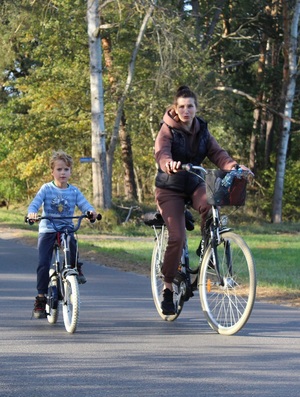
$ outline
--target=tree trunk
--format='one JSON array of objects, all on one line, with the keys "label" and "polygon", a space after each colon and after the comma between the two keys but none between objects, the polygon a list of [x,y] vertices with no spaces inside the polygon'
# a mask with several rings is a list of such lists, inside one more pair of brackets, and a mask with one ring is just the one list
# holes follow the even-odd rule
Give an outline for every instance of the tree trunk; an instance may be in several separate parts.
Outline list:
[{"label": "tree trunk", "polygon": [[286,62],[284,62],[284,69],[283,73],[285,82],[286,90],[284,109],[285,118],[283,119],[282,128],[277,157],[276,177],[274,191],[272,221],[275,223],[281,223],[282,219],[282,202],[284,187],[284,182],[288,144],[290,135],[291,121],[294,97],[296,88],[297,66],[297,49],[298,27],[300,11],[300,0],[296,0],[295,6],[292,18],[291,23],[289,21],[288,6],[289,0],[283,0],[284,36],[285,51],[283,51],[286,58]]},{"label": "tree trunk", "polygon": [[[225,0],[218,0],[216,3],[215,7],[214,14],[208,26],[207,27],[205,37],[203,40],[202,45],[202,49],[206,49],[209,45],[211,41],[217,24],[219,20],[225,4]],[[199,12],[199,5],[198,0],[191,3],[197,3],[198,7],[194,9],[194,6],[193,8],[193,12]],[[197,31],[196,31],[198,43],[200,40],[199,33],[197,32],[201,30],[199,26]],[[200,18],[198,18],[198,21],[200,21]]]},{"label": "tree trunk", "polygon": [[[273,147],[274,127],[276,120],[276,115],[271,112],[267,108],[266,115],[266,121],[264,161],[263,168],[269,168],[271,163],[270,157],[272,152]],[[268,37],[267,46],[266,51],[270,55],[266,57],[266,67],[276,73],[278,66],[280,57],[279,55],[281,51],[282,43],[281,35],[276,38]],[[281,30],[281,26],[279,24],[281,12],[279,2],[276,0],[272,0],[272,3],[266,6],[265,12],[272,17],[272,20],[275,25],[273,28],[277,32]],[[278,99],[280,96],[280,88],[281,84],[278,84],[278,79],[274,77],[271,87],[269,98],[267,100],[271,108],[276,109],[280,109],[280,105]]]},{"label": "tree trunk", "polygon": [[102,76],[101,45],[99,33],[99,29],[100,21],[98,12],[99,4],[99,0],[88,0],[87,5],[87,17],[90,59],[90,77],[91,99],[91,118],[92,140],[92,157],[94,161],[92,164],[93,188],[93,199],[95,207],[104,209],[111,207],[111,192],[109,188],[106,157],[106,136],[104,122],[104,104],[103,93]]},{"label": "tree trunk", "polygon": [[[131,138],[126,128],[126,118],[123,109],[120,126],[119,135],[121,150],[121,156],[123,164],[124,174],[124,184],[125,196],[127,200],[137,200],[137,191],[134,171]],[[113,62],[111,54],[111,43],[109,37],[102,37],[102,46],[104,58],[105,66],[108,72],[109,81],[112,95],[117,91],[117,82],[113,74]]]},{"label": "tree trunk", "polygon": [[124,182],[125,196],[128,201],[137,200],[137,191],[134,172],[133,163],[132,148],[130,135],[126,132],[126,120],[123,114],[121,121],[120,129],[119,134],[121,148],[123,165],[124,169]]},{"label": "tree trunk", "polygon": [[[124,103],[131,85],[133,78],[135,66],[135,63],[138,51],[149,20],[153,12],[155,6],[158,0],[153,0],[143,20],[137,40],[132,55],[129,65],[128,70],[127,80],[124,88],[123,93],[120,99],[114,126],[113,132],[111,138],[109,147],[107,161],[108,159],[108,169],[109,179],[111,182],[112,176],[112,169],[115,151],[117,140],[119,133],[120,124],[123,112]],[[110,189],[111,191],[111,184]]]}]

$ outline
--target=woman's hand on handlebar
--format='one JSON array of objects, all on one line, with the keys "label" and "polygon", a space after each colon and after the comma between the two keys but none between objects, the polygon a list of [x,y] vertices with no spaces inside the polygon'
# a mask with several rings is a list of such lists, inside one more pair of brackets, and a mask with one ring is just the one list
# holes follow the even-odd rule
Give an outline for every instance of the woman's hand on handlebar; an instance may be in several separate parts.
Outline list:
[{"label": "woman's hand on handlebar", "polygon": [[173,160],[166,162],[166,173],[171,174],[177,173],[181,168],[181,162],[179,161],[171,161]]},{"label": "woman's hand on handlebar", "polygon": [[254,176],[253,172],[247,167],[244,165],[239,165],[239,166],[242,170],[247,172],[249,174],[247,175]]},{"label": "woman's hand on handlebar", "polygon": [[231,170],[236,170],[241,169],[245,172],[243,174],[246,176],[254,176],[254,174],[249,168],[244,165],[236,164],[237,165],[233,166]]}]

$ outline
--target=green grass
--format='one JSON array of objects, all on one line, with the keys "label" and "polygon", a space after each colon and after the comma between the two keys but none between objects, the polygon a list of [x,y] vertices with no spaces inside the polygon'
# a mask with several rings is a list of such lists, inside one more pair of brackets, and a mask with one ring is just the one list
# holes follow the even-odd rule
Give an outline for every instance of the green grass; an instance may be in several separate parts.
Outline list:
[{"label": "green grass", "polygon": [[278,287],[282,289],[300,289],[300,274],[299,263],[300,241],[300,234],[278,234],[276,235],[266,235],[246,236],[245,239],[251,250],[256,263],[257,273],[258,285],[266,287],[267,286]]},{"label": "green grass", "polygon": [[[117,261],[120,262],[124,261],[126,263],[137,264],[142,267],[150,269],[150,264],[152,253],[154,241],[144,241],[136,240],[132,238],[128,240],[104,239],[106,238],[93,242],[93,249],[98,252],[110,256]],[[88,248],[90,246],[85,242],[80,242],[81,248],[82,247]],[[78,240],[80,241],[80,235]]]},{"label": "green grass", "polygon": [[[283,224],[279,225],[263,224],[256,223],[235,227],[235,232],[240,233],[244,238],[251,250],[256,264],[258,286],[275,288],[283,290],[296,291],[300,289],[300,272],[299,263],[300,241],[300,224]],[[126,232],[127,228],[118,226],[117,232],[119,237],[112,238],[106,237],[96,226],[92,227],[86,222],[79,234],[80,246],[87,251],[93,251],[101,253],[113,260],[133,264],[149,269],[154,241],[153,233],[149,227],[139,227],[139,231],[136,236],[141,235],[148,238],[132,237],[132,225],[129,226],[129,233]],[[0,227],[6,227],[31,230],[30,236],[37,236],[37,225],[29,226],[24,223],[24,210],[8,210],[0,208]],[[199,228],[189,234],[189,243],[191,266],[196,268],[198,258],[195,253],[199,243]],[[80,234],[90,235],[89,241],[80,238]],[[108,234],[116,235],[116,229]]]}]

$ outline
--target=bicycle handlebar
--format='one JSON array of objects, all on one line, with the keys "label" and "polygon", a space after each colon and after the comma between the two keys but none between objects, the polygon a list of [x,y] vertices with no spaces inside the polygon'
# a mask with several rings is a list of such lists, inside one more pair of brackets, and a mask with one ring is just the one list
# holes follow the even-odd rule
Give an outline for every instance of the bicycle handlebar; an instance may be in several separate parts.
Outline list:
[{"label": "bicycle handlebar", "polygon": [[206,169],[201,166],[197,166],[190,163],[186,164],[182,164],[180,168],[183,170],[190,172],[192,172],[194,170],[199,170],[206,174],[208,173]]},{"label": "bicycle handlebar", "polygon": [[[246,170],[242,169],[239,165],[236,165],[235,169],[233,169],[229,171],[226,172],[230,173],[232,172],[233,174],[239,178],[243,178],[247,179],[249,175],[250,176],[254,176],[254,175],[250,170]],[[203,172],[205,174],[209,173],[208,172],[206,169],[201,166],[197,166],[189,163],[187,164],[182,164],[180,168],[183,170],[190,172],[193,172],[193,170],[199,170]]]},{"label": "bicycle handlebar", "polygon": [[88,212],[79,216],[71,216],[57,217],[43,216],[39,216],[35,219],[29,219],[26,215],[25,218],[25,223],[32,225],[36,222],[38,222],[44,219],[45,219],[49,220],[54,229],[58,232],[64,231],[63,230],[63,228],[58,228],[55,223],[55,220],[74,219],[78,219],[76,226],[71,228],[73,229],[67,227],[67,225],[65,226],[69,232],[76,232],[80,227],[82,220],[85,218],[90,220],[90,223],[95,223],[96,220],[100,221],[102,218],[101,214],[97,214],[96,219],[92,219],[92,212],[88,211],[86,211]]}]

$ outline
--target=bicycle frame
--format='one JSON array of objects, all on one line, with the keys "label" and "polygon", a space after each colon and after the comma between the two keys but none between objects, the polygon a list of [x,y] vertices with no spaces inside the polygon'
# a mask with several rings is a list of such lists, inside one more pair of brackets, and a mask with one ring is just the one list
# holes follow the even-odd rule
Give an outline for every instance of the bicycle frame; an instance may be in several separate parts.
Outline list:
[{"label": "bicycle frame", "polygon": [[[63,284],[63,280],[65,280],[67,276],[72,275],[78,276],[76,268],[78,252],[78,248],[76,249],[75,268],[72,268],[70,262],[68,253],[70,252],[70,235],[67,230],[63,232],[57,232],[56,243],[55,241],[53,249],[54,253],[54,262],[53,264],[58,283],[57,287],[58,289],[58,299],[65,301],[64,291]],[[61,250],[62,248],[64,260],[61,262]],[[52,277],[55,275],[53,274],[50,276]]]},{"label": "bicycle frame", "polygon": [[[220,215],[218,203],[211,203],[211,215],[207,220],[201,242],[197,251],[199,262],[196,270],[190,269],[189,258],[188,238],[186,238],[176,276],[173,280],[173,298],[175,309],[175,314],[164,314],[161,304],[163,298],[164,282],[162,271],[162,266],[168,239],[168,230],[159,213],[146,213],[143,221],[154,229],[155,241],[151,262],[151,284],[153,299],[158,313],[163,320],[173,321],[180,315],[185,301],[189,300],[194,295],[193,291],[198,290],[203,312],[210,327],[220,334],[227,335],[232,335],[239,331],[246,323],[251,313],[255,299],[256,287],[256,277],[255,264],[249,248],[241,236],[233,232],[231,228],[227,227],[226,217]],[[202,167],[187,166],[186,171],[193,172],[193,168],[203,170]],[[191,274],[197,275],[191,283]],[[187,230],[192,230],[187,223],[186,224]]]},{"label": "bicycle frame", "polygon": [[[212,222],[210,226],[210,232],[208,238],[208,247],[211,247],[212,253],[213,263],[221,286],[223,284],[223,280],[220,274],[219,258],[216,252],[217,248],[221,242],[221,235],[226,232],[227,232],[233,229],[229,228],[222,228],[219,210],[217,206],[212,206]],[[230,253],[229,246],[230,242],[227,242],[227,261],[229,261],[227,264],[229,269],[230,264],[229,251]],[[202,256],[199,267],[201,264],[203,258]],[[204,256],[205,251],[202,255]]]},{"label": "bicycle frame", "polygon": [[[192,283],[196,285],[202,261],[205,253],[208,248],[212,249],[213,262],[217,273],[220,285],[222,285],[223,281],[219,269],[219,264],[218,255],[216,255],[216,247],[220,244],[221,238],[222,233],[232,230],[233,229],[227,228],[220,229],[221,222],[220,221],[220,216],[218,208],[216,206],[212,206],[212,221],[207,235],[205,236],[207,245],[203,245],[204,241],[200,241],[202,245],[199,259],[199,263],[196,269],[190,269],[189,257],[188,238],[186,238],[184,245],[180,262],[179,267],[179,271],[187,275],[190,274],[197,274],[196,280]],[[154,231],[155,236],[159,249],[158,249],[160,257],[159,256],[159,261],[162,262],[162,257],[161,259],[162,252],[161,248],[162,242],[159,236],[163,236],[166,225],[158,226],[153,225],[152,227]],[[190,279],[187,279],[188,284],[189,283]]]},{"label": "bicycle frame", "polygon": [[[48,219],[56,232],[56,239],[53,246],[53,266],[49,271],[49,278],[47,300],[46,307],[48,323],[56,324],[58,318],[59,310],[58,302],[62,301],[63,318],[66,330],[70,333],[74,333],[76,329],[79,318],[80,306],[80,295],[77,277],[78,273],[77,268],[78,252],[77,241],[76,244],[76,252],[73,264],[70,259],[70,244],[72,236],[80,227],[82,219],[86,218],[93,222],[102,218],[99,213],[94,221],[91,212],[80,216],[66,217],[38,217],[37,219],[31,220],[26,217],[24,221],[31,224],[42,219]],[[71,223],[58,227],[55,223],[56,219],[60,221],[63,219],[78,219],[76,227]]]}]

